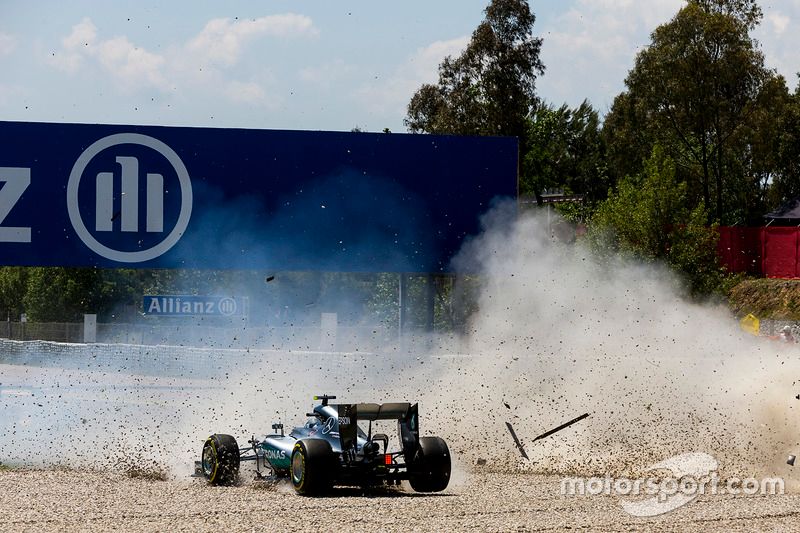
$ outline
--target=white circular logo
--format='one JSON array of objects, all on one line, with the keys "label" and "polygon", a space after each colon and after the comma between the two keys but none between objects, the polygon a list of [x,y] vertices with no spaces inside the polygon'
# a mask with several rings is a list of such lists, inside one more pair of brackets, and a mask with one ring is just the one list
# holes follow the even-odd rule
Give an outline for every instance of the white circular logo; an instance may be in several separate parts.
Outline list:
[{"label": "white circular logo", "polygon": [[237,308],[237,304],[234,298],[227,297],[221,299],[218,303],[218,308],[221,314],[225,316],[231,316],[236,312]]},{"label": "white circular logo", "polygon": [[[79,157],[72,168],[67,187],[67,204],[70,221],[81,240],[93,251],[101,256],[114,261],[129,263],[143,262],[156,258],[168,251],[180,240],[188,225],[191,216],[193,199],[191,181],[186,167],[176,152],[163,142],[147,135],[131,133],[121,133],[105,137],[90,145]],[[106,149],[122,144],[132,144],[147,147],[161,154],[171,165],[177,174],[181,191],[181,206],[179,215],[175,226],[169,234],[157,244],[147,249],[132,251],[117,250],[100,243],[88,230],[79,209],[78,194],[80,182],[87,167],[94,157]]]}]

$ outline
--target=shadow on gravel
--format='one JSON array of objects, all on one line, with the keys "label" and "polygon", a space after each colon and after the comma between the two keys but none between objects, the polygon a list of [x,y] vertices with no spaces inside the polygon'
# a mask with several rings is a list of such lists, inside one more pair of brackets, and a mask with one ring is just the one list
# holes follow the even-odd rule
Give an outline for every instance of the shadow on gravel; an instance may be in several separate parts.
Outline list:
[{"label": "shadow on gravel", "polygon": [[[258,491],[282,493],[312,500],[319,499],[354,498],[354,497],[367,498],[444,498],[458,496],[451,493],[418,493],[411,490],[405,490],[401,487],[393,486],[360,487],[348,486],[337,486],[324,494],[312,496],[303,496],[297,495],[287,478],[264,478],[250,480],[240,476],[233,486]],[[195,478],[196,483],[207,487],[211,490],[218,488],[210,486],[204,479]]]},{"label": "shadow on gravel", "polygon": [[[368,488],[358,487],[349,487],[342,486],[334,488],[326,494],[309,497],[312,499],[330,499],[351,497],[376,498],[408,498],[431,497],[449,497],[456,496],[452,494],[407,492],[398,487],[372,487]],[[283,492],[289,494],[296,494],[288,481],[283,480],[256,480],[249,482],[240,480],[236,486],[247,487],[257,490]]]},{"label": "shadow on gravel", "polygon": [[351,497],[382,498],[409,498],[432,497],[450,497],[454,494],[430,493],[426,493],[406,492],[398,488],[388,487],[365,488],[355,487],[336,487],[329,493],[321,497],[328,498]]}]

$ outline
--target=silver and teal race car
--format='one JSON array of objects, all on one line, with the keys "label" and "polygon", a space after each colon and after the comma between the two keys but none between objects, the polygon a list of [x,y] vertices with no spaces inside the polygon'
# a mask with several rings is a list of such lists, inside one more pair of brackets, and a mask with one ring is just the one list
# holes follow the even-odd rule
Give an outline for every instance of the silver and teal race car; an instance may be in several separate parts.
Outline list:
[{"label": "silver and teal race car", "polygon": [[[239,447],[234,437],[223,434],[210,435],[204,444],[200,461],[195,462],[196,475],[205,477],[211,485],[232,485],[238,478],[241,461],[255,461],[257,477],[266,477],[289,478],[298,494],[317,495],[329,491],[334,485],[367,486],[400,484],[401,480],[407,480],[416,492],[440,492],[448,486],[451,472],[451,456],[446,442],[438,437],[419,437],[418,405],[407,403],[385,403],[329,404],[336,396],[321,395],[313,398],[322,401],[313,410],[305,424],[286,435],[282,424],[272,424],[273,433],[261,439],[251,438],[247,447]],[[388,451],[389,437],[385,434],[372,432],[373,421],[397,420],[399,450]]]}]

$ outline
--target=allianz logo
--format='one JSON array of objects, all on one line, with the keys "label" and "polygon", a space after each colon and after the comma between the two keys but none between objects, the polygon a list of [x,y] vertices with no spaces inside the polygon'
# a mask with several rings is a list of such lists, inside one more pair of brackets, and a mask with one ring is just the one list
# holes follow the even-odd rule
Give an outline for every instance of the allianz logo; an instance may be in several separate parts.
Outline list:
[{"label": "allianz logo", "polygon": [[[154,259],[172,248],[186,231],[191,216],[193,200],[191,181],[185,165],[176,152],[162,141],[143,134],[124,133],[107,136],[93,143],[80,154],[71,171],[67,185],[66,202],[70,221],[76,233],[85,245],[100,256],[119,262],[136,263]],[[0,167],[0,242],[32,243],[32,229],[31,225],[11,226],[3,223],[36,177],[29,167]],[[174,226],[165,230],[165,175],[155,172],[144,172],[145,228],[140,227],[139,215],[140,195],[140,160],[136,157],[125,154],[131,145],[150,149],[164,158],[172,168],[177,179],[180,192],[180,211]],[[164,234],[163,238],[151,246],[131,251],[114,247],[114,239],[99,239],[88,230],[90,226],[97,235],[142,233],[146,235]],[[117,154],[114,160],[120,167],[120,190],[115,192],[115,169],[107,169],[87,178],[86,170],[92,161],[107,149]],[[82,179],[94,179],[94,187],[80,187]],[[85,194],[93,189],[95,198],[80,198],[81,191]],[[120,207],[115,211],[115,194],[118,192]]]},{"label": "allianz logo", "polygon": [[[112,232],[115,220],[119,217],[121,232],[139,232],[139,161],[136,157],[124,156],[119,156],[114,159],[120,165],[121,173],[120,209],[118,213],[114,213],[114,172],[101,172],[96,175],[95,192],[96,190],[95,230],[99,232]],[[159,233],[163,232],[164,222],[164,178],[162,174],[154,173],[146,173],[146,232]]]},{"label": "allianz logo", "polygon": [[[123,133],[105,137],[90,145],[77,159],[70,174],[67,186],[67,205],[70,221],[77,234],[87,247],[102,257],[123,263],[137,263],[155,259],[173,247],[185,233],[192,213],[193,199],[191,180],[185,165],[176,152],[162,141],[143,134]],[[147,148],[155,152],[168,162],[177,179],[180,196],[180,210],[171,227],[165,227],[165,191],[172,188],[165,185],[166,176],[160,172],[148,172],[140,159],[130,154],[129,145]],[[156,237],[154,244],[132,250],[121,249],[113,236],[126,234],[151,235]],[[106,150],[110,150],[119,169],[107,168],[90,176],[86,171],[92,161]],[[144,202],[144,225],[140,219],[140,202]],[[88,188],[79,186],[84,179],[91,180]],[[93,192],[95,198],[80,198]],[[115,207],[115,198],[119,198],[119,208]],[[114,179],[116,170],[120,180]],[[119,183],[119,190],[115,189],[115,183]],[[158,240],[158,234],[164,235]]]},{"label": "allianz logo", "polygon": [[170,314],[203,315],[201,314],[213,315],[220,314],[226,316],[230,316],[236,313],[239,308],[235,299],[229,297],[200,300],[193,298],[188,301],[183,299],[179,296],[159,296],[145,298],[146,314]]}]

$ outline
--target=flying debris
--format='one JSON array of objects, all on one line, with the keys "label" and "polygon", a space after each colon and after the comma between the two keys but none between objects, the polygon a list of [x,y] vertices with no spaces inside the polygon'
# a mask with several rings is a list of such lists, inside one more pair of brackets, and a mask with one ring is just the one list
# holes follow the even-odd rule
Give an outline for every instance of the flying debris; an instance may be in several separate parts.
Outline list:
[{"label": "flying debris", "polygon": [[584,414],[569,421],[540,435],[533,439],[534,442],[547,437],[578,422],[590,416],[588,412]]},{"label": "flying debris", "polygon": [[523,458],[530,460],[514,430],[512,424],[506,421],[506,425],[514,441],[516,446],[520,452]]}]

